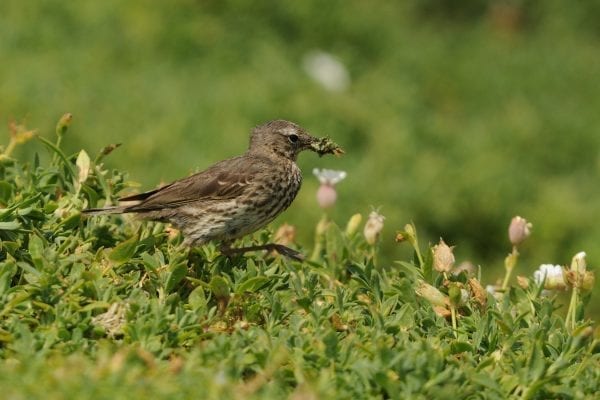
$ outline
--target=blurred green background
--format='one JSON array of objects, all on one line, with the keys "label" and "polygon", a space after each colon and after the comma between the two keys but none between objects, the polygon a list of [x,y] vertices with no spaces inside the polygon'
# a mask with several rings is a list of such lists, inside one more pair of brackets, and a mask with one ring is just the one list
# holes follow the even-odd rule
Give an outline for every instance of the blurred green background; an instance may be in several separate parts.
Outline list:
[{"label": "blurred green background", "polygon": [[[92,155],[108,143],[124,143],[107,161],[113,167],[126,170],[145,189],[190,173],[245,150],[251,127],[276,117],[293,120],[317,135],[330,135],[348,151],[342,159],[304,154],[299,161],[305,173],[305,185],[294,205],[279,219],[299,226],[299,242],[311,247],[314,227],[321,214],[314,197],[318,183],[311,173],[313,167],[345,169],[349,177],[338,185],[339,201],[331,215],[341,226],[355,212],[366,214],[375,206],[387,217],[382,244],[385,260],[406,258],[408,249],[393,242],[394,232],[413,220],[426,240],[437,241],[440,236],[456,247],[457,259],[483,265],[488,283],[498,275],[508,249],[507,227],[512,215],[522,215],[534,224],[533,234],[523,247],[519,275],[533,270],[542,263],[567,264],[577,251],[586,250],[591,267],[600,259],[600,189],[600,1],[516,0],[435,0],[393,2],[348,0],[316,1],[116,1],[1,0],[0,5],[0,121],[19,120],[49,137],[61,113],[70,112],[76,117],[65,146],[72,152],[84,147]],[[344,67],[350,80],[333,91],[307,73],[307,57],[320,51],[335,57]],[[44,151],[37,143],[19,149],[21,157]]]}]

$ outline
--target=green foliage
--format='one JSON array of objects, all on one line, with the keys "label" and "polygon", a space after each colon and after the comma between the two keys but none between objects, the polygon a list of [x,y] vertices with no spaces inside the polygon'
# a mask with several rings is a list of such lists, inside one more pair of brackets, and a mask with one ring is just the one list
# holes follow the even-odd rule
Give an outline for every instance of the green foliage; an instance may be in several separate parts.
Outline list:
[{"label": "green foliage", "polygon": [[[600,388],[600,345],[591,325],[578,314],[574,331],[566,326],[553,297],[542,296],[540,287],[530,281],[529,288],[512,287],[493,296],[477,289],[477,278],[464,272],[444,277],[431,268],[431,251],[419,249],[414,226],[407,227],[408,240],[419,253],[417,260],[384,267],[376,258],[378,251],[355,232],[345,233],[330,222],[322,234],[322,250],[309,262],[291,262],[273,254],[225,258],[211,245],[189,250],[181,246],[181,237],[168,231],[164,225],[113,216],[81,217],[80,210],[104,198],[110,201],[128,185],[124,173],[107,170],[98,158],[64,154],[57,144],[41,138],[55,156],[47,163],[24,164],[7,156],[0,163],[3,199],[0,214],[0,383],[5,398],[211,398],[220,399],[271,398],[447,398],[450,393],[457,398],[593,398]],[[425,283],[446,297],[452,288],[463,288],[470,294],[466,301],[452,300],[456,328],[444,317],[448,307],[434,308],[416,289]],[[253,240],[269,240],[270,231],[259,232]]]}]

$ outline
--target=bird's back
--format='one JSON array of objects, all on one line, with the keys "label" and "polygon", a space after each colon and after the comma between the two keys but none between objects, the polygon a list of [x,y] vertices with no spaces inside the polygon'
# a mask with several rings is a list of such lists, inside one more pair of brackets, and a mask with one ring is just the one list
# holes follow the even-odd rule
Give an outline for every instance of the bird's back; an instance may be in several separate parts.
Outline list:
[{"label": "bird's back", "polygon": [[165,187],[143,194],[129,197],[122,200],[137,200],[139,203],[129,207],[124,211],[138,213],[149,219],[168,221],[182,231],[188,244],[202,244],[212,240],[230,241],[255,231],[267,225],[291,204],[300,189],[302,179],[300,170],[294,161],[247,154],[242,156],[219,162],[206,170],[175,182]]}]

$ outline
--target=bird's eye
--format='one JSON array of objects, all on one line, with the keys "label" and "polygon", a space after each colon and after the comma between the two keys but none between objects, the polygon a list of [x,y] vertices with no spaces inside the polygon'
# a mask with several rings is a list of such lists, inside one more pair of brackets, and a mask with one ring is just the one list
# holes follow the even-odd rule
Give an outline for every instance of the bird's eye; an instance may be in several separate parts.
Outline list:
[{"label": "bird's eye", "polygon": [[292,134],[288,136],[289,141],[292,143],[296,143],[298,140],[298,136],[296,134]]}]

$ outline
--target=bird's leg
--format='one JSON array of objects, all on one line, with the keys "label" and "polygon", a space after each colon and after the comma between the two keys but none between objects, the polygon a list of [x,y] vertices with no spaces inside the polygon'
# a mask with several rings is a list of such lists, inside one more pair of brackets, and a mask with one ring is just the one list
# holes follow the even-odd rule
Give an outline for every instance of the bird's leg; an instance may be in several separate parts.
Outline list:
[{"label": "bird's leg", "polygon": [[280,244],[270,243],[262,245],[257,245],[238,248],[234,248],[230,247],[230,243],[222,243],[220,247],[221,253],[229,257],[236,254],[242,254],[251,251],[263,250],[274,251],[284,256],[298,261],[302,261],[304,259],[304,255],[302,253]]}]

